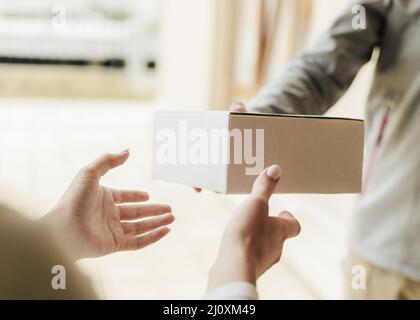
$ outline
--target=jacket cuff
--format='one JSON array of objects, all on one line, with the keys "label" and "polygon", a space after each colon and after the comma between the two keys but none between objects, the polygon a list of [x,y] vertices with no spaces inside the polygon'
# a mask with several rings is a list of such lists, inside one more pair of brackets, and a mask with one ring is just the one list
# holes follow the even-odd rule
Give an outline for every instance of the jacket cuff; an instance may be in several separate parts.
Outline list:
[{"label": "jacket cuff", "polygon": [[205,300],[258,300],[258,293],[255,286],[250,283],[246,282],[233,282],[220,287],[215,289],[207,293],[203,298]]}]

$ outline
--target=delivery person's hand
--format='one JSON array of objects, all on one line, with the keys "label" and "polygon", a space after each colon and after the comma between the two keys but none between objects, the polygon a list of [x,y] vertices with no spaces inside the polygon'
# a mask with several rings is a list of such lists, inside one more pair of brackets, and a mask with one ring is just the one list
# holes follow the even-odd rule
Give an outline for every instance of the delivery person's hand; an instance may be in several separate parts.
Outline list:
[{"label": "delivery person's hand", "polygon": [[247,112],[247,110],[244,104],[239,102],[237,103],[235,103],[230,109],[230,111],[234,112],[245,113]]},{"label": "delivery person's hand", "polygon": [[[230,107],[230,111],[235,112],[246,113],[247,111],[245,105],[243,103],[237,102],[239,103],[236,103]],[[199,193],[203,190],[202,189],[197,187],[194,187],[194,190]]]},{"label": "delivery person's hand", "polygon": [[147,193],[142,191],[115,190],[100,185],[100,180],[108,171],[125,163],[129,156],[128,150],[117,154],[106,154],[81,170],[70,185],[61,199],[54,209],[41,220],[50,225],[55,233],[69,249],[74,259],[103,256],[117,251],[141,249],[161,239],[171,231],[167,225],[174,221],[170,206],[162,204],[137,204],[147,201],[149,197]]},{"label": "delivery person's hand", "polygon": [[226,229],[220,246],[218,258],[209,272],[208,291],[233,282],[248,282],[255,285],[258,278],[273,265],[279,261],[285,240],[297,236],[300,232],[300,224],[289,212],[283,212],[275,216],[269,216],[269,200],[281,176],[281,169],[278,164],[266,169],[259,175],[254,183],[252,193],[247,199],[236,211]]}]

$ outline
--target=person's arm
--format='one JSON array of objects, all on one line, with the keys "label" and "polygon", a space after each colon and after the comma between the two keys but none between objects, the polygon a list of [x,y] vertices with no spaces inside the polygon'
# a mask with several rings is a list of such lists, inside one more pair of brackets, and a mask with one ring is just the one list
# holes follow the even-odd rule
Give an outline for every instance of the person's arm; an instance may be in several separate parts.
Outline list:
[{"label": "person's arm", "polygon": [[255,180],[252,193],[242,205],[235,212],[225,231],[216,261],[209,272],[207,293],[204,299],[257,299],[256,283],[258,278],[280,260],[284,243],[287,239],[297,236],[300,232],[300,224],[289,212],[283,212],[274,216],[269,216],[269,200],[276,187],[281,175],[281,169],[277,164],[264,170]]},{"label": "person's arm", "polygon": [[17,212],[5,207],[0,204],[0,253],[1,257],[0,270],[0,299],[67,299],[95,299],[100,298],[96,293],[90,279],[82,273],[78,269],[56,243],[56,240],[52,237],[49,229],[23,217]]},{"label": "person's arm", "polygon": [[128,149],[118,154],[105,154],[81,170],[70,185],[59,202],[46,216],[42,218],[41,222],[49,226],[54,234],[74,260],[85,258],[97,257],[120,251],[141,249],[158,241],[170,232],[168,225],[174,221],[174,216],[171,212],[171,207],[165,204],[156,204],[144,203],[149,199],[149,195],[144,191],[132,190],[117,190],[100,185],[100,178],[110,170],[124,164],[129,156]]},{"label": "person's arm", "polygon": [[297,56],[279,76],[271,81],[248,103],[247,108],[249,112],[300,114],[323,114],[344,94],[351,84],[357,73],[364,64],[370,60],[374,47],[380,47],[386,21],[386,15],[391,2],[386,0],[361,0],[352,2],[353,5],[360,4],[366,9],[366,28],[359,30],[353,28],[352,23],[356,13],[352,13],[352,5],[337,19],[325,35],[321,37],[313,48]]}]

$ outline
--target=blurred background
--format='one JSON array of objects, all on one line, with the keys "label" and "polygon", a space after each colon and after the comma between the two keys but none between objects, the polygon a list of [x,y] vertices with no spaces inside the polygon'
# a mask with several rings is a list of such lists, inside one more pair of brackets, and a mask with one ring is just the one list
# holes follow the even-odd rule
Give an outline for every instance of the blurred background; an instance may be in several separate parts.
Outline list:
[{"label": "blurred background", "polygon": [[[237,101],[247,102],[269,78],[278,73],[295,54],[307,47],[330,25],[332,20],[348,4],[346,0],[0,0],[0,200],[23,211],[30,217],[36,219],[52,208],[79,168],[105,152],[120,151],[130,147],[131,156],[127,164],[106,176],[103,183],[113,187],[144,189],[149,191],[154,202],[170,202],[177,218],[171,234],[157,245],[135,253],[122,253],[99,259],[78,262],[82,269],[94,279],[94,285],[103,298],[138,299],[200,298],[205,290],[207,272],[217,253],[218,242],[233,210],[244,197],[218,195],[211,192],[197,194],[189,187],[151,180],[149,174],[151,155],[151,119],[153,111],[159,108],[205,110],[211,109],[222,110]],[[293,212],[302,222],[302,237],[289,242],[285,249],[283,262],[264,275],[259,284],[261,299],[341,299],[341,264],[346,251],[345,238],[348,218],[351,213],[353,196],[297,196],[276,196],[272,201],[273,214],[285,209]],[[329,113],[338,116],[362,118],[364,105],[371,79],[374,60],[362,70],[351,89]]]}]

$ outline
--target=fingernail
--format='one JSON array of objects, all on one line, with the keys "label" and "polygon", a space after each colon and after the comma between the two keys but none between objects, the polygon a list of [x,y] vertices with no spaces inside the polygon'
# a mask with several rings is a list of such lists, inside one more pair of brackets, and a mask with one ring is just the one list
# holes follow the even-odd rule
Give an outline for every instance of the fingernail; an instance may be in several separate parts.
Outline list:
[{"label": "fingernail", "polygon": [[281,167],[278,165],[272,165],[267,171],[266,173],[268,177],[272,178],[274,180],[278,180],[280,178],[282,171]]},{"label": "fingernail", "polygon": [[129,149],[128,148],[124,150],[119,153],[122,154],[129,153]]}]

